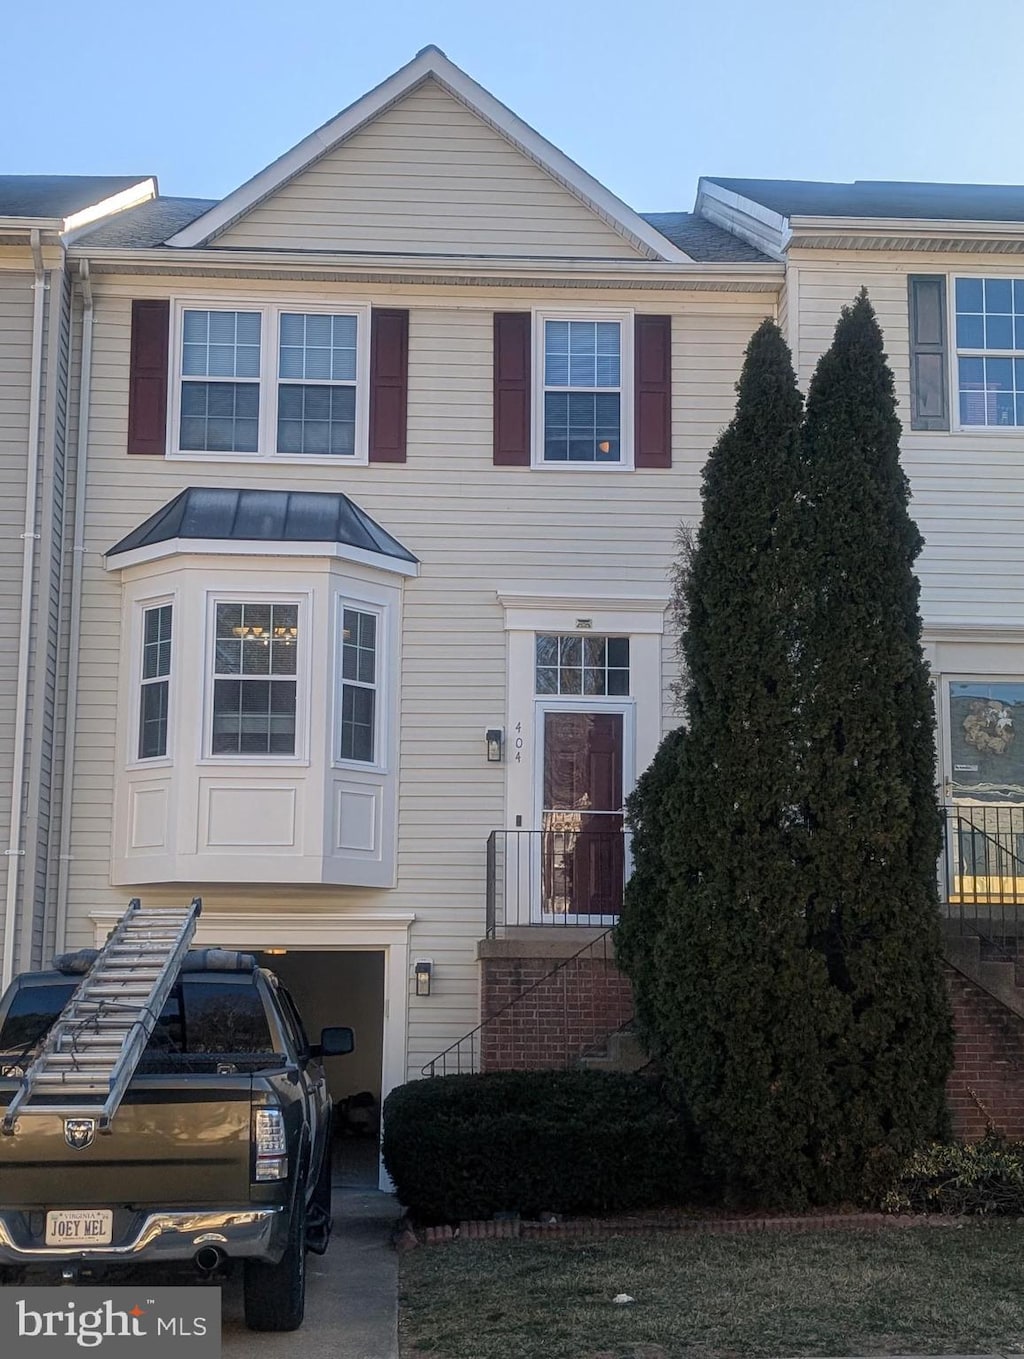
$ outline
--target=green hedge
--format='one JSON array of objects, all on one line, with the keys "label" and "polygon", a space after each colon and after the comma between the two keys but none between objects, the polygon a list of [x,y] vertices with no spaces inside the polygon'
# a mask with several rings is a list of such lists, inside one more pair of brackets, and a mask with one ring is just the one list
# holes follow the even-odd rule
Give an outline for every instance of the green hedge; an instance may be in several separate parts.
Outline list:
[{"label": "green hedge", "polygon": [[492,1217],[495,1213],[516,1212],[527,1218],[542,1213],[603,1213],[685,1201],[694,1191],[693,1163],[682,1121],[664,1100],[658,1082],[641,1076],[585,1071],[513,1072],[442,1077],[412,1082],[391,1092],[384,1105],[383,1157],[400,1201],[418,1221],[431,1224]]},{"label": "green hedge", "polygon": [[893,1185],[882,1199],[882,1208],[892,1212],[1011,1215],[1024,1216],[1024,1145],[991,1134],[980,1142],[971,1144],[935,1144],[922,1149],[907,1160]]}]

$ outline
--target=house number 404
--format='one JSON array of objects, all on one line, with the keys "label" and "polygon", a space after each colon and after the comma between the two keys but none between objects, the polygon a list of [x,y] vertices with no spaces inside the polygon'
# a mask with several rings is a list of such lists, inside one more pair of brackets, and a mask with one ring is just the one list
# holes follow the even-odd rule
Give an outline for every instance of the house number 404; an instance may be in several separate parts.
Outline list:
[{"label": "house number 404", "polygon": [[524,746],[524,741],[522,733],[522,723],[518,722],[515,727],[515,738],[513,744],[515,754],[514,758],[516,763],[521,763],[522,759],[522,753]]}]

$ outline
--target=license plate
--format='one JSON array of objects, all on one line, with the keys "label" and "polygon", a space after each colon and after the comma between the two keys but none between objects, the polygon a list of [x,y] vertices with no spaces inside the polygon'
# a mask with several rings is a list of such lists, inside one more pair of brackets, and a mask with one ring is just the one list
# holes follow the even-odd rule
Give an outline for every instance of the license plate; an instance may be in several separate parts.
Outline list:
[{"label": "license plate", "polygon": [[46,1214],[46,1246],[76,1246],[109,1245],[112,1239],[112,1210],[81,1209],[75,1210],[51,1211]]}]

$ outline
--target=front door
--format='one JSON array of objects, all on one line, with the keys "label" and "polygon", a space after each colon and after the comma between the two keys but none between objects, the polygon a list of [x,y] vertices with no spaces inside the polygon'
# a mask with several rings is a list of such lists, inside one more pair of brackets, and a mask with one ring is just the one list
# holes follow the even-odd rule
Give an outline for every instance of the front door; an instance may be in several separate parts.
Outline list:
[{"label": "front door", "polygon": [[541,917],[546,922],[562,921],[573,924],[611,924],[621,910],[626,863],[623,829],[625,714],[621,711],[577,711],[561,709],[543,711],[543,775],[541,819]]}]

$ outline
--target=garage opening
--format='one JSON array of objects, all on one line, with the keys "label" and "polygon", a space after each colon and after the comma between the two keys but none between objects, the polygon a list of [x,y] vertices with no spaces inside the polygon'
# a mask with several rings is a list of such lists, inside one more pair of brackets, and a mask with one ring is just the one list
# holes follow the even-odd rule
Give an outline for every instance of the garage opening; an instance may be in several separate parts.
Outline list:
[{"label": "garage opening", "polygon": [[321,1028],[334,1025],[349,1025],[355,1032],[356,1047],[352,1055],[325,1059],[325,1069],[334,1110],[334,1183],[346,1187],[375,1187],[378,1183],[384,1016],[384,951],[319,950],[259,951],[259,964],[275,972],[293,997],[312,1041],[317,1041]]}]

